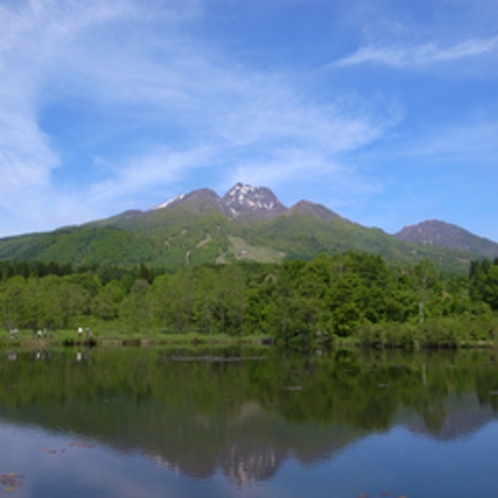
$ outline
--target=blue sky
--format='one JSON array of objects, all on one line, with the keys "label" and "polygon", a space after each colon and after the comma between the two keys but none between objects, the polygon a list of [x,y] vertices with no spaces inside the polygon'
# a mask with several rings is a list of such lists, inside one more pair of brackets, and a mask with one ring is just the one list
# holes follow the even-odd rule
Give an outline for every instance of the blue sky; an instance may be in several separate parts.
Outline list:
[{"label": "blue sky", "polygon": [[271,188],[284,204],[289,206],[303,198],[323,204],[351,220],[392,233],[427,219],[442,219],[498,242],[498,2],[491,0],[225,0],[0,0],[0,236],[47,230],[113,215],[128,209],[147,209],[184,192],[207,186],[222,195],[237,181]]}]

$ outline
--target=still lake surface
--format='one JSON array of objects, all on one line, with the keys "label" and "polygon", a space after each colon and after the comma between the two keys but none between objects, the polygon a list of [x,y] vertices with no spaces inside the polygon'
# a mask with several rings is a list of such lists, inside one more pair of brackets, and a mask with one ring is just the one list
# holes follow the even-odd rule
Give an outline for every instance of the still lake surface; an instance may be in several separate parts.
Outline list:
[{"label": "still lake surface", "polygon": [[0,488],[17,497],[308,497],[325,497],[492,498],[498,496],[498,352],[486,351],[416,353],[340,351],[304,356],[282,354],[272,349],[207,349],[185,350],[161,348],[94,349],[88,350],[0,351]]}]

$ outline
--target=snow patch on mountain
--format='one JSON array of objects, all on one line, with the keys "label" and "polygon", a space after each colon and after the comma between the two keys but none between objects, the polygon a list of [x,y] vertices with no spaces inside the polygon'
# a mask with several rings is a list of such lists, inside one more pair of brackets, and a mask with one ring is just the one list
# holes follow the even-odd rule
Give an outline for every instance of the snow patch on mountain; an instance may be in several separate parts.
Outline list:
[{"label": "snow patch on mountain", "polygon": [[237,183],[223,198],[223,202],[233,217],[237,217],[245,212],[252,212],[271,211],[276,210],[280,211],[285,209],[275,196],[272,191],[265,187],[255,187],[241,183]]},{"label": "snow patch on mountain", "polygon": [[179,202],[185,198],[186,194],[182,194],[174,198],[168,200],[152,208],[151,207],[151,211],[162,209],[172,205],[173,204],[177,202]]},{"label": "snow patch on mountain", "polygon": [[192,192],[188,194],[183,194],[156,206],[151,211],[155,210],[173,207],[187,203],[197,206],[203,206],[202,211],[206,209],[206,201],[214,209],[223,213],[231,219],[239,218],[241,215],[244,219],[248,218],[260,217],[266,219],[283,214],[287,209],[283,206],[272,191],[266,187],[255,187],[242,183],[238,183],[221,198],[214,192],[208,189],[203,189]]}]

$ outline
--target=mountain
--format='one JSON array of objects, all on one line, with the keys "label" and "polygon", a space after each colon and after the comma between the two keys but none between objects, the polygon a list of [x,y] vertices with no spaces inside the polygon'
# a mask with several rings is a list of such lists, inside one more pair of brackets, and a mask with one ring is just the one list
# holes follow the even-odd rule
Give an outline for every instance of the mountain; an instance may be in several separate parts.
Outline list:
[{"label": "mountain", "polygon": [[340,219],[345,220],[342,217],[320,204],[316,204],[305,200],[301,200],[293,206],[288,210],[287,209],[287,214],[299,213],[299,214],[312,216],[320,219],[327,222],[334,220]]},{"label": "mountain", "polygon": [[438,220],[429,220],[418,224],[405,227],[393,236],[400,240],[410,242],[433,245],[445,248],[459,250],[490,258],[498,257],[498,244],[485,238],[477,236],[457,226]]},{"label": "mountain", "polygon": [[218,195],[211,189],[203,188],[205,189],[199,189],[187,194],[182,194],[159,205],[152,208],[152,211],[180,206],[180,205],[189,209],[199,214],[208,212],[213,210],[225,213],[226,209]]},{"label": "mountain", "polygon": [[482,247],[469,242],[463,243],[455,235],[445,248],[435,244],[436,237],[424,239],[422,244],[403,239],[408,229],[394,237],[376,228],[367,228],[346,219],[322,205],[303,200],[288,208],[282,204],[271,190],[265,187],[254,187],[238,183],[222,197],[212,190],[204,188],[175,197],[145,211],[130,210],[109,218],[93,221],[80,226],[66,227],[47,233],[38,233],[0,239],[0,259],[53,261],[78,265],[136,266],[143,263],[173,271],[185,266],[209,263],[226,263],[240,259],[263,262],[277,262],[286,259],[311,259],[322,253],[333,254],[350,250],[378,253],[394,264],[413,264],[423,258],[431,258],[444,271],[467,272],[471,260],[496,252],[483,253]]},{"label": "mountain", "polygon": [[237,183],[232,189],[228,191],[222,199],[222,203],[226,210],[228,217],[232,219],[238,218],[253,219],[270,219],[282,214],[288,210],[281,203],[270,189],[263,187],[254,187]]},{"label": "mountain", "polygon": [[141,230],[146,226],[166,224],[173,222],[192,220],[200,215],[218,213],[224,216],[227,220],[245,224],[260,221],[271,220],[281,216],[290,216],[294,214],[299,214],[319,219],[323,221],[341,220],[348,221],[322,205],[303,200],[288,208],[283,205],[271,190],[265,187],[257,187],[238,183],[221,198],[212,189],[200,189],[168,200],[146,211],[130,210],[113,217],[107,219],[89,223],[88,226],[116,226],[129,229],[130,228]]},{"label": "mountain", "polygon": [[180,195],[161,204],[151,209],[154,211],[180,206],[186,209],[198,213],[205,213],[211,211],[217,211],[223,214],[232,220],[235,219],[253,220],[260,219],[271,219],[286,212],[287,208],[280,202],[272,191],[265,187],[255,187],[238,183],[232,188],[221,198],[213,191],[209,189],[204,189],[196,190],[190,193]]}]

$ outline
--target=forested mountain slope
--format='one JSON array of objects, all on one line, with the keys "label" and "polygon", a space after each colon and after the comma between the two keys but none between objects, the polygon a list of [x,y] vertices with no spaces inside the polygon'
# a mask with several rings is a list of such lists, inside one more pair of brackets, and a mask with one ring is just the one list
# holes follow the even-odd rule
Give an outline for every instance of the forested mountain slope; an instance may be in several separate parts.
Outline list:
[{"label": "forested mountain slope", "polygon": [[269,189],[238,184],[222,198],[209,189],[202,189],[175,198],[147,211],[128,211],[116,216],[79,226],[62,228],[49,233],[32,234],[0,239],[0,259],[52,261],[77,265],[101,265],[131,267],[142,263],[171,270],[175,270],[190,265],[209,263],[225,263],[239,259],[269,262],[291,259],[309,260],[321,253],[336,254],[350,249],[380,254],[393,263],[414,263],[424,258],[431,258],[440,268],[448,271],[467,272],[470,261],[483,255],[470,246],[467,251],[444,248],[434,245],[408,242],[392,236],[379,229],[363,227],[344,218],[323,206],[307,201],[301,201],[290,208],[284,207]]},{"label": "forested mountain slope", "polygon": [[409,226],[404,228],[394,236],[400,240],[437,246],[470,252],[485,257],[491,258],[498,257],[498,243],[482,237],[477,236],[457,226],[437,220],[429,220],[416,225]]}]

